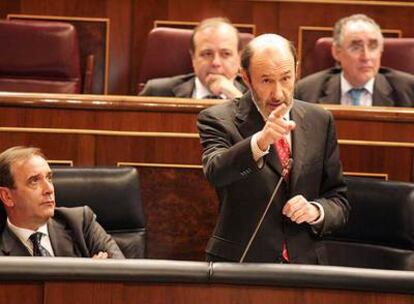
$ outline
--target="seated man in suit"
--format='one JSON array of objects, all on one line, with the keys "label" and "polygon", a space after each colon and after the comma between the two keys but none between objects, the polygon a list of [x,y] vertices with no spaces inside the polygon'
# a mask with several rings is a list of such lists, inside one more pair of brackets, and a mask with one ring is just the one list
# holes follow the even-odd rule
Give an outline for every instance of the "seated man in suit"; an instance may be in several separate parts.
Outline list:
[{"label": "seated man in suit", "polygon": [[237,76],[239,70],[240,62],[239,52],[241,47],[238,31],[227,19],[221,18],[210,18],[203,21],[195,28],[191,39],[190,50],[194,73],[167,78],[161,78],[148,81],[140,95],[143,96],[161,96],[202,99],[203,98],[218,98],[231,99],[236,97],[240,97],[245,89],[241,81]]},{"label": "seated man in suit", "polygon": [[333,36],[332,55],[340,66],[312,74],[297,82],[295,93],[295,97],[304,101],[323,103],[334,103],[346,105],[410,107],[414,105],[414,75],[388,68],[380,67],[383,48],[383,38],[380,28],[376,22],[365,15],[358,14],[341,19],[335,24]]},{"label": "seated man in suit", "polygon": [[55,200],[54,187],[52,181],[52,172],[44,156],[39,149],[18,146],[9,149],[0,154],[0,196],[7,216],[2,223],[2,228],[0,244],[0,256],[56,256],[106,258],[125,258],[115,242],[96,221],[96,217],[89,207],[65,208],[55,208]]},{"label": "seated man in suit", "polygon": [[[327,260],[324,247],[318,241],[319,235],[328,234],[346,223],[350,208],[346,196],[346,186],[343,180],[334,122],[331,113],[318,106],[293,99],[296,65],[295,48],[283,37],[273,34],[266,34],[254,38],[241,53],[242,77],[250,91],[241,97],[208,108],[199,113],[198,124],[203,152],[202,160],[204,172],[212,185],[216,188],[220,201],[220,212],[214,232],[207,245],[207,259],[215,261],[240,261],[242,256],[246,262],[264,262],[324,264]],[[248,244],[272,197],[271,205],[248,252]],[[282,182],[276,196],[272,196],[278,182]]]}]

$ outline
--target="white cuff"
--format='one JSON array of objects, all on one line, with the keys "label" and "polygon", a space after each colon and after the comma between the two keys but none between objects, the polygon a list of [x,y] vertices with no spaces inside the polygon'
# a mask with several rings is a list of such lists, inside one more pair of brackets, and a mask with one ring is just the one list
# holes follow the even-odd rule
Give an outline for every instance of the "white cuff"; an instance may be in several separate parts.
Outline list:
[{"label": "white cuff", "polygon": [[323,222],[325,214],[324,215],[324,210],[321,204],[317,202],[311,201],[310,203],[317,207],[319,210],[320,215],[319,216],[317,219],[311,222],[309,222],[310,225],[315,226],[321,224]]},{"label": "white cuff", "polygon": [[255,133],[252,137],[250,143],[251,148],[252,152],[253,158],[256,162],[259,162],[265,155],[269,153],[269,151],[270,147],[268,147],[266,151],[262,151],[259,147],[257,141],[257,139],[258,133]]}]

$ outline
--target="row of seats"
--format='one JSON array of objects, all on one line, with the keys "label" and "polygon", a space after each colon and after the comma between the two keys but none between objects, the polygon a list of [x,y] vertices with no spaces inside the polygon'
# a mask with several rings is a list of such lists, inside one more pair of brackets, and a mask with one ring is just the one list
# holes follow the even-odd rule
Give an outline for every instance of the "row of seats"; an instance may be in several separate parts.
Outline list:
[{"label": "row of seats", "polygon": [[[371,178],[345,177],[348,185],[348,196],[352,208],[349,223],[345,228],[323,241],[327,250],[327,260],[323,262],[328,265],[385,269],[414,270],[414,185],[409,183],[377,180]],[[113,237],[127,258],[142,258],[146,257],[145,249],[146,245],[146,224],[143,205],[141,198],[138,173],[135,168],[82,168],[58,167],[53,169],[57,206],[72,207],[87,204],[94,210],[100,223]]]},{"label": "row of seats", "polygon": [[90,93],[92,89],[93,68],[93,55],[88,55],[85,64],[85,73],[81,74],[80,54],[77,33],[75,27],[69,23],[22,20],[8,21],[0,20],[0,40],[2,44],[0,51],[0,91],[50,93]]},{"label": "row of seats", "polygon": [[[85,74],[81,75],[79,48],[76,30],[70,23],[54,22],[13,20],[15,21],[0,21],[0,37],[2,44],[0,51],[0,91],[34,92],[45,93],[91,93],[93,70],[93,59],[89,55],[86,64]],[[184,74],[192,72],[192,66],[189,48],[192,30],[160,27],[153,29],[148,36],[140,73],[138,77],[137,92],[141,91],[146,82],[150,79]],[[410,73],[414,73],[414,38],[385,38],[383,59],[382,60],[383,65]],[[311,73],[334,66],[335,62],[331,55],[330,49],[332,44],[332,38],[321,38],[316,43],[312,63],[310,67]],[[253,35],[249,33],[241,33],[241,40],[243,45],[252,39]],[[165,51],[165,45],[169,45],[168,52]]]}]

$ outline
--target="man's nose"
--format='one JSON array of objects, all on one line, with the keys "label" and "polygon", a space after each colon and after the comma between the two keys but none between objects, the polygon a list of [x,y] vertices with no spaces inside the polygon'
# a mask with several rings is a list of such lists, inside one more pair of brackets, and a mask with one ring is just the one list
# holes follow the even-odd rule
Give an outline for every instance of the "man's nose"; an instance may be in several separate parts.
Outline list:
[{"label": "man's nose", "polygon": [[54,192],[54,186],[52,182],[53,181],[45,180],[44,183],[43,187],[44,193],[49,194]]},{"label": "man's nose", "polygon": [[274,87],[272,91],[272,98],[278,101],[279,101],[283,99],[283,91],[281,85],[276,83],[274,86]]},{"label": "man's nose", "polygon": [[365,60],[369,58],[370,54],[370,50],[368,46],[369,45],[364,45],[361,49],[361,55],[360,53],[361,58]]},{"label": "man's nose", "polygon": [[212,65],[215,66],[220,66],[221,64],[221,58],[219,53],[215,53],[213,56]]}]

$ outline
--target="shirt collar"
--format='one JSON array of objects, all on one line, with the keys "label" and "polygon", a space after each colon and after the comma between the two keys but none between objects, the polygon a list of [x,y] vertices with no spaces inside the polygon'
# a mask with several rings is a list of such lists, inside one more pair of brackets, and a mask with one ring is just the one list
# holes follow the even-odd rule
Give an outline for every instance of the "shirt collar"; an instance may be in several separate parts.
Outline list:
[{"label": "shirt collar", "polygon": [[192,97],[196,99],[201,99],[205,97],[206,96],[211,94],[207,88],[202,84],[198,77],[195,77],[195,85]]},{"label": "shirt collar", "polygon": [[[344,74],[342,71],[340,76],[341,80],[341,96],[342,96],[348,93],[349,90],[353,88],[353,86],[345,79]],[[373,92],[375,78],[371,78],[368,82],[364,83],[366,84],[360,88],[365,88],[372,96]]]},{"label": "shirt collar", "polygon": [[29,229],[23,228],[16,226],[10,222],[9,218],[7,218],[7,224],[10,230],[24,243],[26,243],[29,239],[32,234],[36,232],[40,232],[45,235],[48,235],[47,223],[39,227],[37,231],[36,231]]}]

